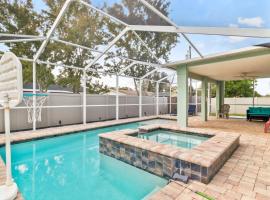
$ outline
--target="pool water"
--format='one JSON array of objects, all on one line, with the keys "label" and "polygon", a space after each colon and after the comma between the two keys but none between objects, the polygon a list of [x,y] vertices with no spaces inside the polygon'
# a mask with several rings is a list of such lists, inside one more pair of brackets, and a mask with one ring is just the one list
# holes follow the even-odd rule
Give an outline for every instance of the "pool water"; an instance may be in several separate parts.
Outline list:
[{"label": "pool water", "polygon": [[160,129],[158,130],[152,131],[148,133],[143,134],[139,134],[135,137],[137,137],[153,141],[164,144],[168,144],[183,148],[190,149],[200,144],[208,139],[209,139],[209,137],[191,134],[188,134],[184,132],[174,132]]},{"label": "pool water", "polygon": [[[101,133],[130,128],[135,129],[142,125],[158,123],[172,123],[172,121],[164,120],[149,120],[141,122],[132,123],[91,130],[75,134],[68,135],[22,143],[12,145],[12,167],[13,177],[18,185],[20,191],[26,200],[65,200],[86,199],[101,200],[105,199],[116,200],[135,200],[142,199],[153,191],[168,184],[166,180],[112,158],[106,156],[99,153],[99,140],[98,135]],[[0,155],[5,158],[4,148],[0,148]]]}]

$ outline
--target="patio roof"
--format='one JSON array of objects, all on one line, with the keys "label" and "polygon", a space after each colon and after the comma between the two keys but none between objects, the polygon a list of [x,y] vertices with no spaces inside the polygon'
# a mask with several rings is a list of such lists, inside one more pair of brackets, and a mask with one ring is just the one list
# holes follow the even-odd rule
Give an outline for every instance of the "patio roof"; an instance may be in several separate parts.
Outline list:
[{"label": "patio roof", "polygon": [[219,54],[210,55],[203,58],[197,58],[170,63],[165,66],[176,69],[179,66],[184,65],[188,66],[189,72],[196,75],[209,78],[215,80],[223,80],[221,81],[234,80],[264,78],[270,77],[270,49],[266,43],[262,45],[254,46],[240,49]]}]

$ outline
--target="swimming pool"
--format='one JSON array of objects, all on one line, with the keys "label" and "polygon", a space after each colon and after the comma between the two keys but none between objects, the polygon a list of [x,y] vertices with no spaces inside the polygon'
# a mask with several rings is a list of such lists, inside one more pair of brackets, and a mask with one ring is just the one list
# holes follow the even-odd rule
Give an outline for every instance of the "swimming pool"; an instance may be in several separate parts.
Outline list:
[{"label": "swimming pool", "polygon": [[196,146],[209,139],[209,137],[192,134],[189,134],[185,132],[176,132],[159,129],[160,130],[156,130],[146,133],[142,134],[138,134],[136,137],[145,139],[153,141],[164,144],[168,144],[188,149],[191,149]]},{"label": "swimming pool", "polygon": [[[99,153],[99,143],[98,134],[123,129],[135,129],[146,124],[165,123],[171,123],[171,121],[157,119],[102,128],[83,132],[79,134],[73,134],[51,138],[16,144],[12,145],[12,168],[13,176],[23,196],[26,200],[39,200],[48,199],[52,200],[79,199],[95,199],[126,200],[124,199],[137,200],[143,198],[153,191],[167,184],[167,180],[151,174],[122,162]],[[0,154],[4,159],[4,148],[0,148]]]}]

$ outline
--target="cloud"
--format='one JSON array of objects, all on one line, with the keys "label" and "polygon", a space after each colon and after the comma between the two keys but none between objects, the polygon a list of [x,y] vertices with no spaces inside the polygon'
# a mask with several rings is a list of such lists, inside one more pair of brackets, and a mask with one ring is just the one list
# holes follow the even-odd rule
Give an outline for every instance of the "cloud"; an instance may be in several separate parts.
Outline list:
[{"label": "cloud", "polygon": [[238,23],[244,25],[256,27],[262,27],[263,23],[264,25],[264,20],[260,17],[247,18],[239,17],[238,18]]},{"label": "cloud", "polygon": [[240,27],[236,24],[229,24],[229,27],[233,28],[237,28]]},{"label": "cloud", "polygon": [[247,39],[248,38],[243,37],[231,36],[227,37],[229,38],[229,42],[232,43],[236,43],[241,42]]}]

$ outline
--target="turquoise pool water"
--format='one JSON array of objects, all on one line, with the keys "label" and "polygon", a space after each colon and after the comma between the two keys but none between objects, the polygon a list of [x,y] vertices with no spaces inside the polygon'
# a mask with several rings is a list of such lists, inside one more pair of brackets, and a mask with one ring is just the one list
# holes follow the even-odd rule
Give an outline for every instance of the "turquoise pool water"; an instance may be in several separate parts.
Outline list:
[{"label": "turquoise pool water", "polygon": [[[93,130],[83,132],[79,134],[73,134],[40,140],[16,144],[12,145],[12,166],[13,176],[23,196],[27,200],[81,200],[85,199],[98,200],[138,200],[143,198],[153,191],[167,184],[167,180],[161,178],[99,153],[99,145],[98,134],[128,128],[134,129],[145,124],[162,123],[171,123],[171,121],[163,120],[151,120],[141,122],[115,126]],[[0,154],[4,159],[4,148],[0,148]]]},{"label": "turquoise pool water", "polygon": [[166,144],[168,144],[183,148],[190,149],[200,144],[210,138],[208,137],[198,135],[188,134],[184,132],[177,132],[177,133],[160,129],[161,130],[157,130],[144,134],[139,134],[137,137],[149,140],[155,141],[159,143]]}]

